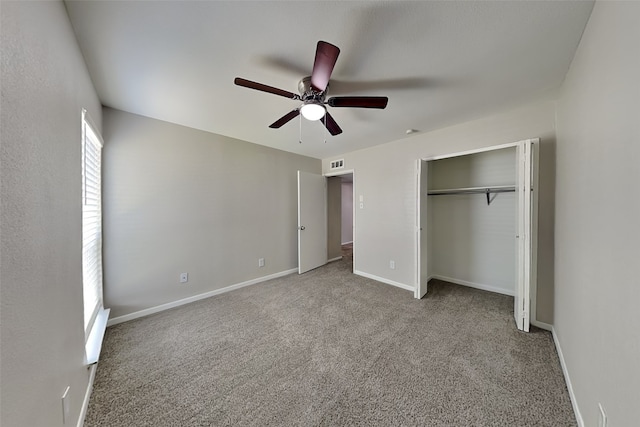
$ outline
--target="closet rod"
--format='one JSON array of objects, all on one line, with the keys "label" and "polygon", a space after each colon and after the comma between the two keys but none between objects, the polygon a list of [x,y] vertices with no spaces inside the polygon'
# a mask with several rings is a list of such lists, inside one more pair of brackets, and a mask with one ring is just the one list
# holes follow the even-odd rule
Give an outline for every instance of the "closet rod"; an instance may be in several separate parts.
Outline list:
[{"label": "closet rod", "polygon": [[509,192],[515,192],[515,186],[495,186],[493,187],[479,187],[459,188],[436,190],[432,190],[428,191],[427,195],[444,195],[467,194],[486,194],[488,206],[492,200],[490,196],[491,194]]}]

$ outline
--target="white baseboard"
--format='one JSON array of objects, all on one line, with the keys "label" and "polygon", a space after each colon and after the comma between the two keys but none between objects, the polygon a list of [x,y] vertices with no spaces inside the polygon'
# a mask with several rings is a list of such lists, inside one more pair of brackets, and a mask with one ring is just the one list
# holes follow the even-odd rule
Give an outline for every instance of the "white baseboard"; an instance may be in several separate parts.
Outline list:
[{"label": "white baseboard", "polygon": [[287,270],[236,284],[197,295],[164,304],[113,318],[108,321],[107,326],[111,326],[166,310],[200,300],[248,286],[260,283],[269,280],[281,277],[298,272],[298,268]]},{"label": "white baseboard", "polygon": [[515,296],[515,290],[508,290],[488,285],[471,282],[448,277],[439,275],[433,275],[428,279],[435,279],[478,289],[511,296]]},{"label": "white baseboard", "polygon": [[560,344],[556,331],[554,327],[552,327],[551,330],[554,342],[559,359],[566,384],[576,419],[579,427],[584,427],[584,422],[581,415],[573,389]]},{"label": "white baseboard", "polygon": [[77,427],[83,427],[92,391],[96,373],[97,364],[93,364],[88,367],[89,371],[89,379],[87,387],[82,405],[80,414],[77,423]]},{"label": "white baseboard", "polygon": [[415,291],[415,287],[391,280],[360,271],[354,270],[354,274],[374,280],[387,284],[394,286],[413,292]]},{"label": "white baseboard", "polygon": [[535,320],[530,320],[530,324],[544,330],[546,330],[550,332],[552,331],[553,325],[543,322]]},{"label": "white baseboard", "polygon": [[329,262],[327,263],[335,261],[340,260],[344,257],[341,256],[340,256],[330,259],[326,262]]}]

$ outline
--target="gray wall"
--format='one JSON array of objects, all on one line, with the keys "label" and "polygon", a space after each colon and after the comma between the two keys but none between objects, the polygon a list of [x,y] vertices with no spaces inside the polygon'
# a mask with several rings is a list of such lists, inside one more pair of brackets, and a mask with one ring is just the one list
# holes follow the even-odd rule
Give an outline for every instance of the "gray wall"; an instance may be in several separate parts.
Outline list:
[{"label": "gray wall", "polygon": [[640,322],[640,283],[638,271],[640,232],[640,38],[640,2],[597,2],[566,79],[558,107],[557,181],[556,204],[556,257],[555,328],[585,426],[598,426],[598,403],[602,403],[607,413],[609,426],[636,426],[640,417],[640,336],[638,326]]},{"label": "gray wall", "polygon": [[[417,187],[416,171],[418,159],[509,143],[531,138],[540,138],[540,176],[545,176],[539,187],[538,258],[538,274],[537,303],[537,317],[540,322],[553,323],[553,260],[545,254],[553,252],[554,164],[549,153],[555,153],[555,103],[550,101],[540,101],[478,120],[416,135],[378,146],[341,155],[345,160],[345,169],[354,169],[357,180],[356,204],[363,195],[363,209],[357,208],[355,220],[355,239],[357,247],[354,260],[358,271],[391,282],[413,287],[416,280],[416,242],[415,235]],[[332,159],[323,159],[323,171],[329,173],[329,164]],[[389,260],[396,261],[396,269],[389,269]]]},{"label": "gray wall", "polygon": [[1,13],[1,149],[0,190],[1,264],[0,367],[2,408],[0,422],[3,427],[62,426],[62,394],[69,385],[70,415],[66,425],[76,425],[88,384],[89,371],[84,365],[84,342],[81,249],[81,109],[86,107],[97,126],[101,126],[101,108],[78,47],[63,4],[59,2],[3,2]]},{"label": "gray wall", "polygon": [[[104,167],[103,176],[104,284],[105,306],[112,309],[111,318],[117,317],[295,268],[297,264],[297,170],[320,173],[322,163],[318,160],[112,109],[104,108]],[[181,284],[178,279],[181,272],[189,272],[189,283]],[[258,258],[265,258],[265,267],[258,267]]]}]

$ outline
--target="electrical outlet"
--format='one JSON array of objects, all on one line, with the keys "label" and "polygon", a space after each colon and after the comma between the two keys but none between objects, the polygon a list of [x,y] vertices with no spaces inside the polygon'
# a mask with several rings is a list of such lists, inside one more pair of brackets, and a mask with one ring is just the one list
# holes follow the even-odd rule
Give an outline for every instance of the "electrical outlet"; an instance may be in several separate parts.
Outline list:
[{"label": "electrical outlet", "polygon": [[607,427],[607,419],[606,414],[603,407],[601,403],[598,404],[599,410],[598,427]]},{"label": "electrical outlet", "polygon": [[395,269],[396,265],[395,266],[395,261],[391,260],[390,259],[389,265],[390,269]]},{"label": "electrical outlet", "polygon": [[264,258],[259,258],[258,262],[258,266],[260,267],[264,267],[265,266],[265,262]]},{"label": "electrical outlet", "polygon": [[181,284],[182,283],[187,283],[188,281],[188,273],[181,273],[179,279]]},{"label": "electrical outlet", "polygon": [[62,396],[62,420],[63,424],[66,424],[66,422],[69,418],[69,411],[70,413],[69,404],[69,396],[70,386],[67,386]]}]

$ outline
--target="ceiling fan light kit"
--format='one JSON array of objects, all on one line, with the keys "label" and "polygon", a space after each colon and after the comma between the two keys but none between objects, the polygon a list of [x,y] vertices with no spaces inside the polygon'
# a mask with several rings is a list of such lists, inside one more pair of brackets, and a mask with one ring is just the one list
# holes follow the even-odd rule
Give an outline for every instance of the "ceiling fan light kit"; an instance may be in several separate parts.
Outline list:
[{"label": "ceiling fan light kit", "polygon": [[326,110],[324,106],[318,102],[313,102],[305,103],[301,108],[301,113],[304,118],[310,121],[316,121],[320,119],[325,116]]},{"label": "ceiling fan light kit", "polygon": [[306,119],[312,121],[323,119],[322,122],[332,136],[342,133],[341,129],[327,110],[326,105],[333,107],[365,108],[384,109],[388,101],[388,97],[359,97],[347,96],[327,98],[330,77],[340,52],[339,48],[327,42],[319,41],[317,45],[315,60],[311,76],[302,78],[298,85],[300,95],[270,86],[237,77],[234,81],[236,85],[277,95],[302,102],[301,106],[285,115],[270,125],[269,128],[279,128],[300,114]]}]

